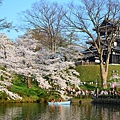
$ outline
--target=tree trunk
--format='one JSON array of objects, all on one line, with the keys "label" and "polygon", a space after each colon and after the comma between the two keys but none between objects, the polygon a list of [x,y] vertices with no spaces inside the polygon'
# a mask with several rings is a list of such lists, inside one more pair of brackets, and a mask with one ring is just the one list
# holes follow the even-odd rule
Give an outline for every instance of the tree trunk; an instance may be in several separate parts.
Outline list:
[{"label": "tree trunk", "polygon": [[31,78],[29,76],[27,82],[27,87],[30,88],[31,88]]},{"label": "tree trunk", "polygon": [[54,53],[56,50],[56,40],[54,40]]},{"label": "tree trunk", "polygon": [[[102,83],[101,84],[104,90],[105,89],[107,88],[107,80],[108,72],[109,58],[110,54],[108,54],[107,59],[105,65],[103,63],[101,59],[100,66],[101,79],[102,81],[101,80]],[[102,57],[101,56],[101,58],[102,58]]]},{"label": "tree trunk", "polygon": [[100,66],[101,78],[101,83],[102,81],[101,85],[103,89],[106,89],[107,87],[107,77],[108,73],[105,69],[104,65],[101,63]]},{"label": "tree trunk", "polygon": [[27,86],[29,88],[31,88],[31,78],[30,73],[28,73]]}]

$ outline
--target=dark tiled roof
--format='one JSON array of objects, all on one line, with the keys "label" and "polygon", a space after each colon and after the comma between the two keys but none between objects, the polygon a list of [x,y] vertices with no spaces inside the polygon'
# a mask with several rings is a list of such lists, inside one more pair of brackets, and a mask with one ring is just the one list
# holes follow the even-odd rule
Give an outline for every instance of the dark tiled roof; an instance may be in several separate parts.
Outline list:
[{"label": "dark tiled roof", "polygon": [[114,50],[120,51],[120,47],[113,47],[113,51]]}]

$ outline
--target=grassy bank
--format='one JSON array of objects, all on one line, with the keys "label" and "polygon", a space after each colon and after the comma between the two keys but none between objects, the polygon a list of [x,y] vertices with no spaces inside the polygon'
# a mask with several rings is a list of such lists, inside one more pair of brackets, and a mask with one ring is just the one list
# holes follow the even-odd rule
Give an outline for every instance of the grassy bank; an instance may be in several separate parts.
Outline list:
[{"label": "grassy bank", "polygon": [[[80,73],[80,77],[79,77],[81,81],[82,82],[86,82],[87,84],[86,83],[86,88],[93,89],[97,86],[95,84],[91,85],[88,83],[93,82],[95,82],[93,83],[98,82],[98,86],[102,85],[101,84],[100,72],[100,68],[99,65],[80,65],[76,67],[76,70]],[[118,71],[118,75],[120,75],[120,65],[109,65],[109,69],[107,81],[109,82],[111,80],[109,80],[112,75],[112,71],[115,70],[113,71]]]},{"label": "grassy bank", "polygon": [[[96,79],[100,80],[100,70],[99,65],[80,65],[76,67],[76,69],[80,74],[80,80],[84,82],[84,81],[88,82],[87,81],[89,82],[92,81],[96,81]],[[116,71],[114,70],[118,70],[118,75],[120,75],[120,65],[109,65],[108,80],[111,76],[112,72],[112,70]]]},{"label": "grassy bank", "polygon": [[10,97],[3,92],[0,92],[0,102],[5,103],[10,102],[14,103],[12,102],[22,102],[20,103],[25,102],[23,103],[28,102],[37,102],[41,103],[42,102],[46,102],[53,98],[60,98],[59,94],[55,91],[51,90],[47,91],[39,87],[36,81],[31,81],[31,86],[29,89],[27,86],[27,80],[25,80],[24,76],[18,75],[13,75],[13,78],[11,87],[8,87],[6,86],[8,90],[14,93],[16,93],[23,98],[21,99],[23,100],[12,100],[8,98]]}]

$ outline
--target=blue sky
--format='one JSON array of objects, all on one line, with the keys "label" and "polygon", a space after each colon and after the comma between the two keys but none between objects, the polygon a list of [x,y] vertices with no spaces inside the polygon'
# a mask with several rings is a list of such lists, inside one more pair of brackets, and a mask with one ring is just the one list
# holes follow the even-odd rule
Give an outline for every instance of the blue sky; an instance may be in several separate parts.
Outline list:
[{"label": "blue sky", "polygon": [[[40,0],[3,0],[3,2],[1,6],[0,7],[0,18],[2,18],[6,17],[7,21],[9,22],[13,22],[14,25],[18,24],[19,22],[17,18],[19,12],[20,13],[22,11],[27,10],[25,9],[30,9],[32,4]],[[23,33],[22,31],[18,32],[16,32],[12,30],[10,32],[2,31],[0,32],[4,32],[9,38],[14,40],[18,35],[22,35]],[[59,3],[67,3],[71,2],[71,0],[59,0]],[[58,3],[58,0],[47,0],[53,2],[57,1]],[[77,1],[79,0],[75,0],[73,1]]]}]

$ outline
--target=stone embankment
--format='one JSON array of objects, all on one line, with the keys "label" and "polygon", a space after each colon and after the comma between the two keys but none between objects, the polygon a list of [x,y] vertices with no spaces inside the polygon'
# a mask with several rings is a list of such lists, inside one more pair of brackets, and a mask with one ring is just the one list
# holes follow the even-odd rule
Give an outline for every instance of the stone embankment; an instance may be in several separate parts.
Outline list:
[{"label": "stone embankment", "polygon": [[92,103],[106,104],[120,104],[120,98],[93,98]]}]

